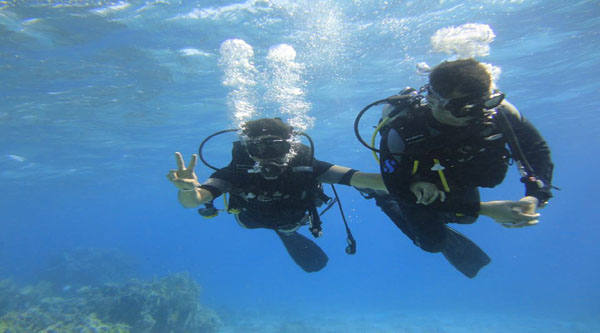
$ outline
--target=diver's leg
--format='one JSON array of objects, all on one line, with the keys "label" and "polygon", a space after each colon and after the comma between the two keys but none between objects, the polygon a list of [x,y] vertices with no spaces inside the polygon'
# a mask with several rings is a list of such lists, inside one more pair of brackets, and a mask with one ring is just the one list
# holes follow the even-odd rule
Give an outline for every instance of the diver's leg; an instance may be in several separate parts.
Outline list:
[{"label": "diver's leg", "polygon": [[[425,208],[417,207],[413,205],[408,205],[400,209],[407,222],[408,227],[415,236],[414,243],[426,251],[431,252],[441,252],[448,261],[459,271],[469,278],[475,277],[481,268],[488,264],[491,260],[484,251],[479,248],[474,242],[445,224],[447,214],[429,211]],[[460,221],[464,223],[472,223],[475,219],[467,217],[454,218],[456,222]]]},{"label": "diver's leg", "polygon": [[[473,188],[471,189],[466,189],[459,193],[454,193],[455,200],[458,202],[480,202],[480,194],[478,188]],[[444,214],[444,220],[446,223],[469,224],[474,223],[477,219],[477,217],[449,212]]]},{"label": "diver's leg", "polygon": [[380,195],[375,197],[377,204],[396,225],[405,234],[418,246],[425,251],[434,253],[439,252],[444,248],[446,240],[446,230],[443,222],[438,213],[419,206],[406,204],[397,201],[388,195]]},{"label": "diver's leg", "polygon": [[454,267],[469,278],[474,278],[481,268],[488,264],[491,260],[484,251],[479,248],[476,244],[463,235],[446,225],[445,222],[450,222],[466,224],[475,222],[476,218],[467,216],[457,217],[456,214],[438,213],[416,205],[398,203],[389,196],[376,197],[377,204],[392,220],[416,245],[429,252],[441,252]]},{"label": "diver's leg", "polygon": [[282,241],[287,251],[295,262],[299,266],[306,272],[315,272],[324,268],[328,262],[328,258],[325,253],[316,243],[294,230],[290,231],[276,230],[277,234]]}]

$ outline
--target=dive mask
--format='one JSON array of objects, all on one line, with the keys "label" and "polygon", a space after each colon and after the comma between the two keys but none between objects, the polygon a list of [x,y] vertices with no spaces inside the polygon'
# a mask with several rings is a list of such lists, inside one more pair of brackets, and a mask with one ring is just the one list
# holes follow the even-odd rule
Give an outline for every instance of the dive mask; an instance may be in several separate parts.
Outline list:
[{"label": "dive mask", "polygon": [[288,141],[278,137],[273,137],[269,138],[264,138],[255,140],[251,139],[245,140],[244,144],[245,144],[248,154],[254,157],[262,159],[267,159],[280,158],[284,156],[288,153],[290,148],[290,144]]},{"label": "dive mask", "polygon": [[493,109],[501,104],[505,97],[504,92],[496,91],[486,98],[482,98],[474,100],[469,96],[461,97],[453,99],[449,99],[442,96],[434,90],[430,84],[424,86],[427,93],[427,99],[430,103],[435,104],[451,113],[455,117],[459,118],[468,117],[478,117],[484,114],[486,110]]}]

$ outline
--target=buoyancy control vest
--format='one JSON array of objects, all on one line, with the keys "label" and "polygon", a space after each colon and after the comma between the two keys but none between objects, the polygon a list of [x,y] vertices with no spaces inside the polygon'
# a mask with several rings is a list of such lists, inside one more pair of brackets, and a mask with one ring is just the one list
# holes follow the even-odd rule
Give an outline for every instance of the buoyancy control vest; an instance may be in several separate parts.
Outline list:
[{"label": "buoyancy control vest", "polygon": [[259,173],[247,172],[254,167],[255,163],[248,154],[240,141],[234,143],[230,167],[234,173],[234,178],[232,182],[233,187],[230,191],[229,209],[237,209],[243,214],[247,214],[259,220],[267,226],[275,228],[286,225],[297,223],[308,213],[316,213],[316,207],[329,200],[316,178],[310,148],[301,144],[293,144],[294,155],[290,159],[283,173],[276,179],[266,179]]},{"label": "buoyancy control vest", "polygon": [[[446,126],[435,122],[427,104],[408,108],[399,113],[397,117],[380,130],[382,136],[380,164],[384,182],[389,190],[401,196],[410,195],[408,186],[417,179],[436,184],[438,188],[448,193],[465,191],[478,187],[494,187],[502,182],[507,171],[510,159],[510,153],[506,147],[506,142],[495,118],[495,112],[489,112],[483,120],[465,127]],[[401,151],[402,155],[393,155]]]}]

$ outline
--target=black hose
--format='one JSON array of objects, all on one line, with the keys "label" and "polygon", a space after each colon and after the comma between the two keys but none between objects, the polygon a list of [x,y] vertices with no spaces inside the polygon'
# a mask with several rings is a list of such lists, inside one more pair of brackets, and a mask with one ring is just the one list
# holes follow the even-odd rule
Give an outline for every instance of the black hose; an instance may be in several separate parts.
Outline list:
[{"label": "black hose", "polygon": [[300,135],[305,137],[309,140],[311,151],[310,160],[311,162],[314,158],[315,148],[314,143],[311,137],[307,134],[303,132],[298,132],[297,135]]},{"label": "black hose", "polygon": [[344,223],[347,235],[347,241],[348,245],[345,250],[347,254],[352,255],[356,253],[356,242],[353,236],[346,220],[345,215],[343,211],[342,205],[337,192],[333,184],[331,184],[331,187],[334,193],[342,218],[342,219]]},{"label": "black hose", "polygon": [[364,141],[360,134],[358,129],[360,121],[365,112],[370,109],[370,108],[379,104],[384,103],[388,101],[388,98],[384,99],[382,99],[374,102],[368,105],[360,111],[355,119],[354,125],[354,129],[355,135],[361,144],[362,144],[369,149],[373,151],[378,153],[382,153],[381,151],[375,148],[370,146],[367,142]]},{"label": "black hose", "polygon": [[208,167],[214,170],[220,170],[220,168],[217,168],[208,163],[204,158],[202,153],[204,145],[205,145],[207,141],[214,137],[223,133],[238,131],[238,129],[229,129],[225,130],[222,130],[215,133],[205,138],[201,143],[198,150],[200,160]]},{"label": "black hose", "polygon": [[497,109],[497,113],[499,116],[499,123],[502,129],[502,133],[504,134],[510,149],[516,160],[520,162],[528,176],[535,176],[535,172],[529,163],[524,154],[516,136],[508,119],[504,113],[501,108]]}]

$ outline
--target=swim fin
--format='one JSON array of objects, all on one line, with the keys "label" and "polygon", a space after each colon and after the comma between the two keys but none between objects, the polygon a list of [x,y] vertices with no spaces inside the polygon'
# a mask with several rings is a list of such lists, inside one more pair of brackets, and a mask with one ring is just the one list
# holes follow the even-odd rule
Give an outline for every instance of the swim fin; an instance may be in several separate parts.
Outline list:
[{"label": "swim fin", "polygon": [[288,252],[297,265],[307,272],[315,272],[324,268],[328,262],[328,258],[325,252],[314,242],[301,234],[297,232],[287,233],[276,231],[277,235],[279,236]]},{"label": "swim fin", "polygon": [[480,269],[487,265],[491,260],[487,254],[472,241],[452,228],[446,226],[447,230],[447,242],[445,247],[442,251],[443,254],[450,263],[458,270],[466,276],[473,279],[476,276]]}]

